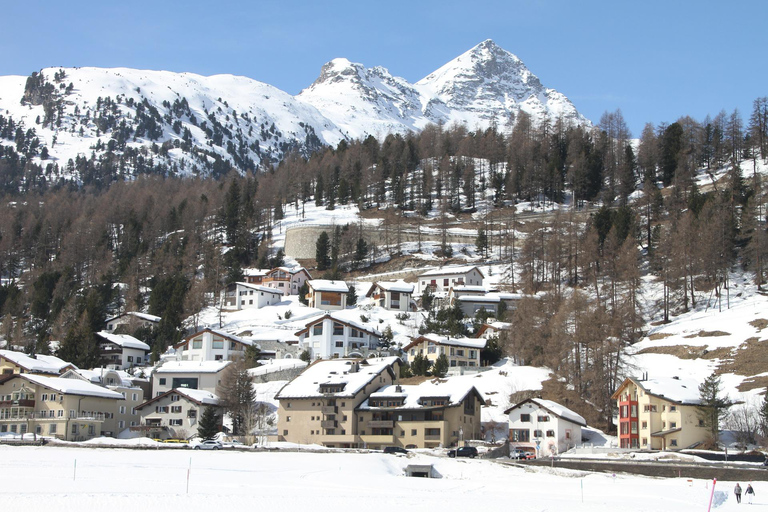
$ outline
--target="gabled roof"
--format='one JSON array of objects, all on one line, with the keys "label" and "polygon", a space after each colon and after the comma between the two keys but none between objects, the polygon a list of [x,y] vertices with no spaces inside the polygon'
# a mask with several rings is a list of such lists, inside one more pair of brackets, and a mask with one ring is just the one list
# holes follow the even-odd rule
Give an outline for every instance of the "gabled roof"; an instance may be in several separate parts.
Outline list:
[{"label": "gabled roof", "polygon": [[207,332],[208,332],[243,345],[248,346],[253,344],[251,340],[247,340],[230,333],[216,329],[208,327],[186,337],[179,343],[173,346],[177,349],[186,345],[193,339]]},{"label": "gabled roof", "polygon": [[310,280],[312,278],[307,269],[302,266],[289,268],[290,267],[277,267],[272,269],[267,272],[267,274],[271,274],[277,271],[282,271],[288,273],[293,276],[299,273],[305,273]]},{"label": "gabled roof", "polygon": [[452,338],[435,334],[426,334],[413,339],[414,340],[403,348],[404,352],[415,346],[421,345],[425,341],[433,342],[437,345],[441,345],[481,349],[486,348],[487,340],[480,338]]},{"label": "gabled roof", "polygon": [[139,350],[150,351],[151,349],[149,345],[127,334],[115,334],[104,331],[99,331],[96,335],[107,341],[116,345],[122,348],[138,349]]},{"label": "gabled roof", "polygon": [[385,358],[357,359],[342,359],[320,360],[309,366],[298,376],[283,387],[276,395],[276,399],[318,398],[330,395],[320,391],[320,386],[342,386],[342,391],[330,394],[337,397],[353,397],[367,385],[373,382],[381,373],[388,372],[394,380],[397,374],[394,365],[401,361],[396,357],[387,357]]},{"label": "gabled roof", "polygon": [[582,426],[587,426],[586,420],[581,415],[553,401],[536,398],[531,398],[523,401],[504,411],[505,414],[509,414],[513,410],[518,408],[527,403],[532,403],[540,408],[544,409],[556,416],[563,419]]},{"label": "gabled roof", "polygon": [[330,280],[314,279],[307,281],[309,287],[315,291],[327,292],[348,293],[349,289],[346,283],[342,280]]},{"label": "gabled roof", "polygon": [[37,354],[33,357],[22,352],[6,350],[0,350],[0,356],[29,373],[42,373],[58,375],[69,369],[76,369],[76,366],[57,357],[48,355]]},{"label": "gabled roof", "polygon": [[507,331],[512,329],[513,325],[512,323],[496,321],[489,323],[484,323],[478,330],[475,337],[481,337],[485,332],[489,330],[494,331]]},{"label": "gabled roof", "polygon": [[165,392],[137,406],[135,409],[141,409],[170,395],[177,394],[195,404],[200,406],[205,405],[218,406],[220,400],[218,396],[207,391],[194,389],[182,388],[176,388]]},{"label": "gabled roof", "polygon": [[[102,386],[117,385],[128,388],[139,387],[134,385],[132,376],[126,372],[120,370],[102,369],[86,370],[78,369],[76,370],[69,370],[60,376],[60,378],[66,378],[79,379],[93,384]],[[109,375],[115,375],[119,380],[118,384],[105,384],[104,377]]]},{"label": "gabled roof", "polygon": [[28,381],[67,395],[87,396],[120,400],[125,400],[121,394],[103,387],[78,379],[48,377],[37,375],[23,374],[18,376]]},{"label": "gabled roof", "polygon": [[701,401],[699,389],[699,383],[690,379],[682,379],[675,377],[665,377],[642,380],[631,377],[628,377],[617,389],[612,396],[613,401],[618,399],[626,386],[633,383],[647,394],[672,402],[682,405],[700,405]]},{"label": "gabled roof", "polygon": [[239,287],[252,289],[256,291],[259,291],[276,295],[283,295],[282,291],[277,290],[273,288],[262,285],[255,284],[243,282],[232,283]]},{"label": "gabled roof", "polygon": [[337,312],[330,312],[314,319],[305,325],[305,327],[294,334],[297,336],[303,334],[309,330],[312,326],[322,322],[327,319],[330,319],[334,321],[348,326],[364,332],[376,337],[380,337],[383,335],[378,330],[364,326],[353,321],[344,318]]},{"label": "gabled roof", "polygon": [[[369,398],[360,404],[359,409],[370,409],[374,410],[383,409],[391,410],[396,409],[400,410],[434,408],[453,407],[461,405],[468,395],[475,395],[482,404],[486,400],[475,387],[464,380],[452,379],[443,380],[439,379],[432,379],[416,385],[391,385],[385,386],[372,393]],[[369,400],[376,398],[400,398],[404,400],[402,406],[392,407],[369,406]],[[422,405],[422,400],[428,398],[445,398],[448,402],[443,406],[428,406]]]},{"label": "gabled roof", "polygon": [[127,316],[132,316],[138,318],[142,320],[149,321],[155,323],[159,322],[161,319],[161,317],[144,313],[138,312],[126,312],[121,314],[107,319],[105,323],[108,323],[122,317]]},{"label": "gabled roof", "polygon": [[402,280],[396,281],[386,281],[374,282],[366,295],[368,297],[372,296],[376,288],[386,291],[404,293],[413,293],[415,286]]},{"label": "gabled roof", "polygon": [[481,277],[485,277],[477,266],[449,266],[437,269],[433,269],[422,273],[419,277],[437,276],[448,275],[452,275],[467,274],[473,270],[477,270]]}]

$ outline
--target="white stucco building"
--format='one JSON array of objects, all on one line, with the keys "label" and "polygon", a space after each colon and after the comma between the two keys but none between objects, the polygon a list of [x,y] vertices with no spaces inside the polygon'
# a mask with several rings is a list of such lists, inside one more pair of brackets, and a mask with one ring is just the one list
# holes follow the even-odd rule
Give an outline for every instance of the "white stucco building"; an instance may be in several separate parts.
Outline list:
[{"label": "white stucco building", "polygon": [[586,422],[582,416],[555,402],[538,398],[532,398],[522,401],[504,412],[509,416],[509,429],[510,443],[513,448],[518,448],[534,452],[538,458],[562,453],[575,446],[581,444],[581,428],[586,426]]}]

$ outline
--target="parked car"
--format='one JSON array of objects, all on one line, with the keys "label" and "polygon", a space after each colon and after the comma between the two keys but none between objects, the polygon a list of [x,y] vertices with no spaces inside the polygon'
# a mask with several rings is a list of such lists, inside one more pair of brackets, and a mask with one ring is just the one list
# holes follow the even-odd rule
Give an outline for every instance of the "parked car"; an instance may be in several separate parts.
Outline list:
[{"label": "parked car", "polygon": [[465,447],[460,447],[456,449],[450,450],[447,455],[452,458],[459,457],[465,457],[474,458],[478,456],[478,452],[477,448],[469,446],[463,446]]},{"label": "parked car", "polygon": [[517,448],[511,451],[510,454],[510,459],[525,460],[535,459],[535,453],[525,450]]},{"label": "parked car", "polygon": [[214,440],[205,440],[195,445],[194,448],[196,450],[217,450],[222,449],[223,446],[221,442]]},{"label": "parked car", "polygon": [[383,453],[395,454],[402,453],[400,454],[405,454],[410,453],[406,449],[401,447],[395,446],[388,446],[383,448]]},{"label": "parked car", "polygon": [[245,448],[246,446],[241,442],[237,440],[232,440],[230,441],[226,441],[221,443],[223,447],[228,448]]}]

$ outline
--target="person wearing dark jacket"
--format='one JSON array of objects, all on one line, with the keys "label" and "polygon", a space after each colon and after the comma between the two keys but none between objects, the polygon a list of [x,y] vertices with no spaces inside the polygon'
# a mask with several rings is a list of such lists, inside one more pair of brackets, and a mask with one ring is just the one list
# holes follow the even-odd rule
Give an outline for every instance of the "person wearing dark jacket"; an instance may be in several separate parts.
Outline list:
[{"label": "person wearing dark jacket", "polygon": [[737,483],[734,489],[734,493],[736,497],[737,503],[741,503],[741,498],[742,490],[739,484]]},{"label": "person wearing dark jacket", "polygon": [[747,497],[749,505],[750,504],[752,504],[752,500],[755,495],[754,490],[751,485],[749,483],[745,491],[745,496]]}]

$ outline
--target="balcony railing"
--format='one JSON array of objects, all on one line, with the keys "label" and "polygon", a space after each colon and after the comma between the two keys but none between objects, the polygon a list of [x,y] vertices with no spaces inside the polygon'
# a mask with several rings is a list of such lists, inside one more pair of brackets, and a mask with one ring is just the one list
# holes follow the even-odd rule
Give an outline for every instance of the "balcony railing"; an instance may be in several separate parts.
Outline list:
[{"label": "balcony railing", "polygon": [[424,438],[426,440],[434,440],[438,441],[441,440],[441,435],[437,434],[437,435],[432,434],[430,435],[425,435]]},{"label": "balcony railing", "polygon": [[4,401],[0,401],[0,407],[4,408],[13,407],[35,407],[35,399],[20,399],[22,400]]},{"label": "balcony railing", "polygon": [[337,407],[333,406],[323,406],[320,411],[324,414],[334,414],[338,412]]},{"label": "balcony railing", "polygon": [[367,422],[367,428],[394,428],[394,420],[373,420]]},{"label": "balcony railing", "polygon": [[58,416],[58,411],[55,416],[50,416],[49,411],[7,411],[9,412],[0,413],[0,420],[16,419],[33,420],[52,420],[52,421],[68,419],[95,421],[103,422],[105,419],[105,413],[87,412],[76,413],[72,414],[68,413],[62,416]]},{"label": "balcony railing", "polygon": [[325,420],[321,421],[321,427],[324,428],[335,428],[338,426],[338,422],[335,420]]}]

